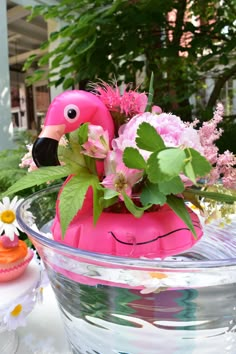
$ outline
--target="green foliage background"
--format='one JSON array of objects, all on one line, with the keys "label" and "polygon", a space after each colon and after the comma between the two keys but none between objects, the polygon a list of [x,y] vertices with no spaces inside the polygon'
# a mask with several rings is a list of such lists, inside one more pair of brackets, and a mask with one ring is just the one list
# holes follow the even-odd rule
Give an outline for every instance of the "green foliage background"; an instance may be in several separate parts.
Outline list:
[{"label": "green foliage background", "polygon": [[[25,69],[33,68],[33,74],[27,80],[31,84],[45,76],[45,66],[50,62],[50,70],[48,74],[50,85],[63,85],[64,90],[79,84],[80,88],[86,88],[87,82],[101,79],[108,81],[115,78],[119,81],[131,82],[137,85],[137,75],[141,74],[142,88],[148,92],[148,83],[151,73],[154,72],[154,102],[159,105],[166,111],[171,111],[180,116],[185,120],[191,120],[193,115],[190,97],[195,94],[200,98],[200,94],[205,88],[205,78],[209,75],[215,78],[215,85],[206,103],[197,98],[198,117],[203,120],[209,119],[220,95],[222,89],[227,81],[236,75],[235,51],[236,45],[236,0],[222,0],[219,6],[219,0],[180,0],[62,0],[56,5],[50,6],[42,5],[34,7],[32,11],[32,18],[41,14],[46,20],[54,19],[62,24],[59,30],[51,33],[50,38],[41,46],[44,50],[57,40],[57,47],[37,60],[36,56],[30,56],[25,64]],[[229,134],[226,139],[228,143],[228,148],[236,152],[236,147]],[[227,125],[234,129],[234,117],[228,120]],[[176,21],[169,18],[175,13]]]}]

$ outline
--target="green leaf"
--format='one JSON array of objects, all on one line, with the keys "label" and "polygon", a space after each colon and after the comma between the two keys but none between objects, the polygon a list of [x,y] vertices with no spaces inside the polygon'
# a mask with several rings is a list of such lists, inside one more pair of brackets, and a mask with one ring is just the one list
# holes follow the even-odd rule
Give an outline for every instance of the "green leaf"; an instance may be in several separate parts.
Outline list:
[{"label": "green leaf", "polygon": [[142,149],[153,152],[156,151],[166,148],[163,140],[156,130],[153,126],[146,122],[144,122],[139,125],[137,132],[136,143],[139,148]]},{"label": "green leaf", "polygon": [[77,46],[75,51],[77,56],[82,54],[89,50],[92,46],[93,47],[96,42],[97,37],[96,36],[96,35],[91,36],[93,37],[88,38],[84,38],[84,39],[81,43],[80,42]]},{"label": "green leaf", "polygon": [[177,197],[173,195],[169,195],[171,196],[167,196],[167,203],[174,212],[183,220],[186,225],[190,230],[193,234],[196,239],[197,237],[196,232],[192,223],[191,217],[190,216],[188,212],[185,204],[183,199]]},{"label": "green leaf", "polygon": [[29,56],[25,62],[23,66],[23,71],[27,71],[31,66],[34,61],[36,60],[37,56],[36,54],[33,54]]},{"label": "green leaf", "polygon": [[141,194],[140,199],[142,203],[144,206],[152,204],[161,205],[165,204],[166,200],[166,196],[160,191],[158,185],[156,184],[150,183],[146,183]]},{"label": "green leaf", "polygon": [[145,112],[150,112],[151,110],[153,100],[154,90],[153,84],[154,80],[154,75],[152,71],[151,76],[151,77],[149,85],[148,100],[147,105],[145,109]]},{"label": "green leaf", "polygon": [[75,81],[74,78],[70,77],[66,79],[63,83],[63,88],[64,90],[71,89],[74,85]]},{"label": "green leaf", "polygon": [[129,168],[143,170],[141,169],[146,169],[146,163],[143,157],[138,150],[138,149],[131,147],[126,147],[123,154],[123,161],[125,165]]},{"label": "green leaf", "polygon": [[113,190],[106,188],[101,188],[103,192],[103,196],[100,199],[100,204],[102,205],[103,209],[115,204],[118,200],[118,197],[119,193]]},{"label": "green leaf", "polygon": [[51,62],[51,67],[54,68],[58,68],[60,64],[64,59],[65,57],[64,53],[54,56],[52,61]]},{"label": "green leaf", "polygon": [[196,176],[193,169],[192,163],[190,161],[186,163],[184,167],[184,173],[194,184],[198,183],[196,181]]},{"label": "green leaf", "polygon": [[62,238],[64,236],[69,225],[77,213],[82,207],[84,202],[85,196],[89,187],[93,185],[95,178],[93,175],[87,173],[86,175],[75,176],[70,179],[68,183],[65,184],[59,197],[60,201],[59,205],[59,209],[61,224]]},{"label": "green leaf", "polygon": [[163,174],[163,173],[160,169],[159,162],[157,158],[158,153],[156,152],[155,152],[151,154],[147,161],[147,170],[146,170],[148,177],[149,181],[153,183],[156,183],[170,180],[172,177],[168,175]]},{"label": "green leaf", "polygon": [[71,168],[67,166],[55,166],[51,167],[42,167],[36,170],[31,172],[23,177],[15,183],[4,192],[4,195],[10,195],[18,192],[27,188],[40,185],[49,181],[52,181],[66,177],[72,173]]},{"label": "green leaf", "polygon": [[95,226],[103,210],[103,204],[101,203],[101,199],[103,196],[103,191],[100,187],[100,184],[98,179],[96,179],[92,182],[93,194],[93,222]]},{"label": "green leaf", "polygon": [[51,53],[50,52],[46,54],[38,60],[38,66],[41,66],[48,65],[50,57],[51,57]]},{"label": "green leaf", "polygon": [[108,200],[118,196],[120,194],[116,191],[111,189],[105,188],[103,188],[104,193],[103,198],[106,200]]},{"label": "green leaf", "polygon": [[[187,159],[188,159],[192,166],[192,169],[196,177],[199,176],[206,176],[210,171],[212,167],[211,165],[206,158],[202,156],[199,152],[191,148],[186,148],[184,151],[186,155]],[[190,175],[189,177],[187,173],[189,173],[189,168],[186,169],[188,170],[184,170],[185,173],[187,177],[188,177],[191,179],[192,173],[190,171]]]},{"label": "green leaf", "polygon": [[83,145],[86,141],[87,143],[88,137],[88,127],[89,123],[85,123],[81,125],[77,132],[78,136],[78,140],[80,145]]},{"label": "green leaf", "polygon": [[215,200],[224,203],[222,202],[228,203],[232,203],[236,202],[236,196],[234,195],[225,194],[216,192],[211,192],[205,191],[198,189],[192,189],[188,188],[187,191],[188,193],[192,193],[194,195],[198,195],[207,199]]},{"label": "green leaf", "polygon": [[132,199],[131,199],[124,193],[122,193],[122,194],[126,208],[136,217],[139,218],[143,215],[144,211],[150,208],[151,204],[148,205],[143,207],[139,207],[133,203]]},{"label": "green leaf", "polygon": [[167,148],[167,149],[160,151],[157,156],[159,162],[160,170],[161,170],[163,174],[168,175],[172,177],[178,176],[181,171],[183,170],[185,158],[186,158],[185,152],[181,149],[175,148]]},{"label": "green leaf", "polygon": [[172,179],[168,181],[159,182],[159,191],[166,195],[171,194],[178,194],[183,192],[185,188],[183,183],[180,177],[178,176],[177,176]]},{"label": "green leaf", "polygon": [[86,166],[85,160],[83,154],[81,154],[79,148],[77,149],[76,150],[74,146],[72,150],[71,148],[65,147],[59,147],[58,150],[58,154],[60,158],[60,161],[63,161],[67,165],[75,172],[83,172],[87,171]]},{"label": "green leaf", "polygon": [[188,189],[186,189],[182,194],[184,198],[184,200],[189,202],[193,204],[197,209],[202,210],[203,210],[203,209],[199,201],[199,200],[198,196],[192,193],[188,193]]}]

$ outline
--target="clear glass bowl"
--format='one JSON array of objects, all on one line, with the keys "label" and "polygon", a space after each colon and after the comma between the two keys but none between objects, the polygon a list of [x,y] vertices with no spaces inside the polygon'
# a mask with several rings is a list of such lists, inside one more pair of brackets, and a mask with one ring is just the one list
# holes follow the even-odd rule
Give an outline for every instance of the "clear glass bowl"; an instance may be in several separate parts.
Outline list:
[{"label": "clear glass bowl", "polygon": [[[188,252],[164,260],[137,259],[109,256],[76,249],[54,241],[50,232],[50,227],[55,214],[55,204],[59,186],[46,189],[27,198],[18,208],[17,215],[18,222],[28,235],[43,260],[60,308],[67,338],[74,353],[87,354],[164,354],[211,354],[220,353],[235,354],[236,324],[236,235],[235,222],[222,231],[214,224],[204,230],[204,237]],[[38,228],[29,225],[24,209],[29,206]]]}]

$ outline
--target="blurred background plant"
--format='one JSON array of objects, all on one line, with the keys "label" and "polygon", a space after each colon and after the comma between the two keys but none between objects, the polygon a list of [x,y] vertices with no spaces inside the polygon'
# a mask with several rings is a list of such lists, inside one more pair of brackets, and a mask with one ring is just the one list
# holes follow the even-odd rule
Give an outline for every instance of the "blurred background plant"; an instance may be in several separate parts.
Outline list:
[{"label": "blurred background plant", "polygon": [[[28,151],[26,146],[32,144],[35,138],[30,131],[23,131],[18,133],[15,139],[16,148],[12,149],[0,150],[0,194],[4,192],[19,179],[28,173],[28,168],[21,168],[20,164],[23,157]],[[49,186],[46,183],[41,185],[32,187],[21,191],[16,194],[20,198],[25,198],[42,189],[43,189]],[[26,242],[28,246],[34,248],[34,247],[26,234],[20,231],[20,238]],[[48,209],[55,209],[55,200],[53,199],[48,205]],[[56,182],[51,181],[51,185],[61,183],[57,180]]]},{"label": "blurred background plant", "polygon": [[[228,149],[236,153],[236,145],[234,139],[236,132],[235,115],[230,115],[228,107],[233,103],[223,96],[226,83],[235,78],[236,72],[235,52],[236,44],[236,5],[235,0],[164,0],[63,0],[52,6],[43,4],[32,9],[31,19],[40,15],[47,20],[55,19],[61,25],[57,31],[52,32],[48,40],[41,45],[42,50],[49,49],[47,53],[40,58],[35,55],[30,56],[24,66],[25,70],[33,68],[32,74],[28,78],[28,83],[33,84],[46,76],[51,86],[61,86],[65,89],[78,86],[82,89],[87,89],[88,81],[95,81],[99,78],[107,82],[112,79],[116,78],[118,82],[132,82],[135,87],[141,84],[141,89],[147,92],[150,73],[154,71],[154,102],[160,106],[165,111],[180,115],[183,120],[191,121],[196,116],[202,121],[210,119],[216,104],[220,100],[224,105],[227,118],[223,124],[226,133],[219,143],[221,151]],[[207,78],[212,78],[210,94],[206,95]],[[50,67],[48,72],[48,63]]]}]

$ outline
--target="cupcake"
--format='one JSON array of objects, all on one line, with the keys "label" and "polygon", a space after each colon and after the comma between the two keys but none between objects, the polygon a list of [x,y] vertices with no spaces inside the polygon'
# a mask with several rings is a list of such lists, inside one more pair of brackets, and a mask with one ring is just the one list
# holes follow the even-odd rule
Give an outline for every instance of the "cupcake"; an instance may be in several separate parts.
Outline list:
[{"label": "cupcake", "polygon": [[14,235],[14,239],[12,241],[7,235],[2,235],[0,238],[0,282],[7,282],[17,278],[24,272],[33,257],[33,250],[29,249],[24,241],[18,239],[17,235]]}]

